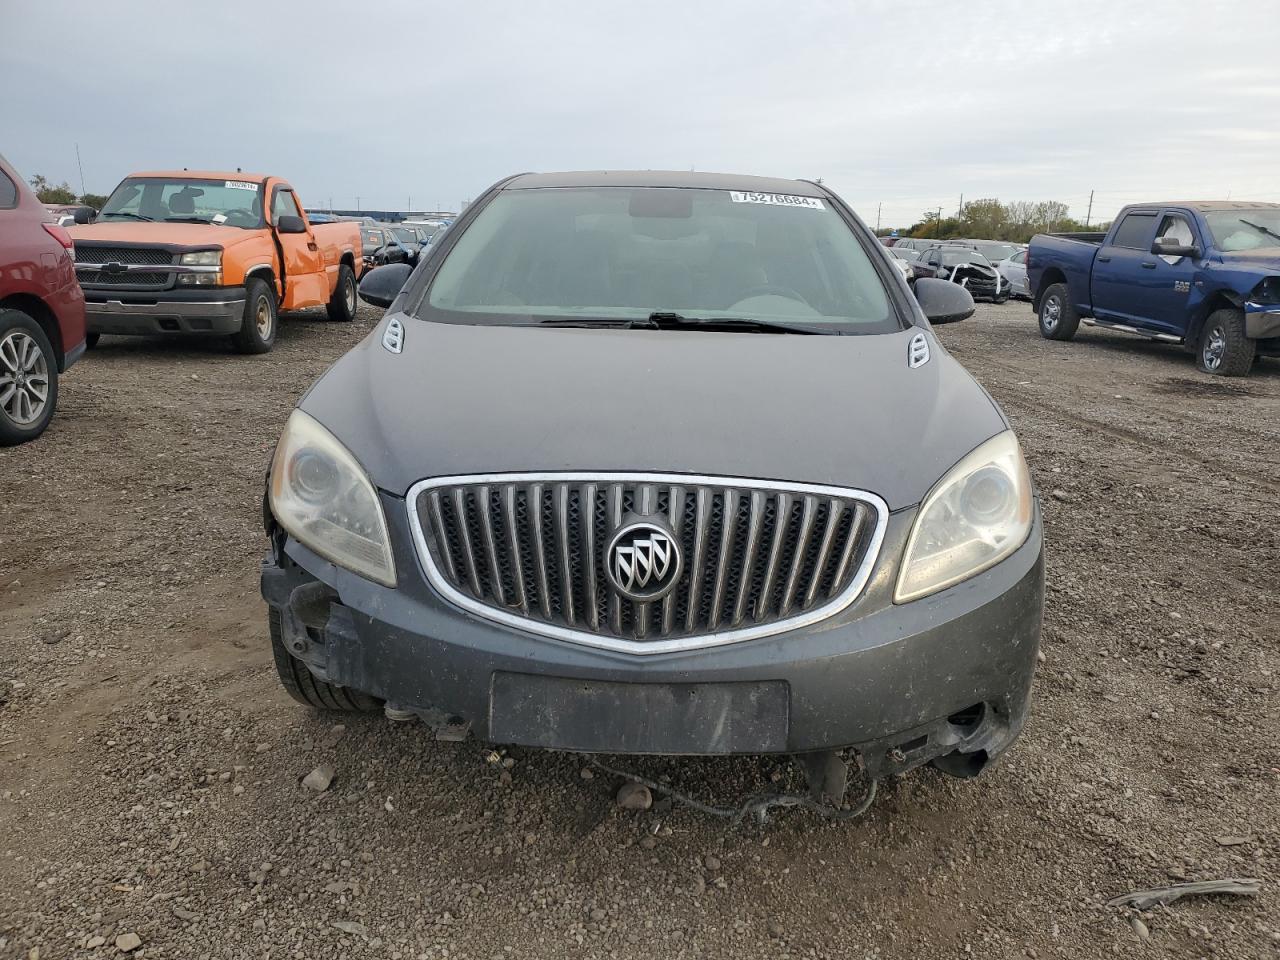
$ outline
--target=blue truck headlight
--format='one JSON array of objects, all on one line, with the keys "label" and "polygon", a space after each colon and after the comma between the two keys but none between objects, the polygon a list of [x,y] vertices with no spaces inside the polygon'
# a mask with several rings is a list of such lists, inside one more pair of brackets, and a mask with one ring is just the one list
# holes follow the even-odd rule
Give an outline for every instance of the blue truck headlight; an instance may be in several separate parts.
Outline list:
[{"label": "blue truck headlight", "polygon": [[906,548],[894,598],[897,603],[918,599],[970,578],[1004,559],[1024,543],[1030,533],[1033,515],[1032,484],[1020,447],[1011,430],[989,439],[952,467],[921,504]]},{"label": "blue truck headlight", "polygon": [[393,588],[396,584],[396,572],[385,517],[375,488],[359,463],[329,431],[307,413],[294,409],[278,443],[271,470],[269,493],[271,509],[276,521],[300,543],[334,563],[368,579]]},{"label": "blue truck headlight", "polygon": [[1280,304],[1280,276],[1265,278],[1255,289],[1249,299],[1256,303],[1269,305]]}]

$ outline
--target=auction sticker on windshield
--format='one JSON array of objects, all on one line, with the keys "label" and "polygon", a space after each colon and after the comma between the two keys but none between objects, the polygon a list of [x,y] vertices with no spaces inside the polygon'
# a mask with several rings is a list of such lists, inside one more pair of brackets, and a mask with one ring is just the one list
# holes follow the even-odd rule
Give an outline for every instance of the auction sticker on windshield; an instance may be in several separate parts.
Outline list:
[{"label": "auction sticker on windshield", "polygon": [[739,203],[757,203],[818,209],[825,209],[820,199],[810,197],[752,192],[729,191],[732,202]]},{"label": "auction sticker on windshield", "polygon": [[225,187],[250,191],[257,192],[260,186],[257,183],[242,181],[225,181]]}]

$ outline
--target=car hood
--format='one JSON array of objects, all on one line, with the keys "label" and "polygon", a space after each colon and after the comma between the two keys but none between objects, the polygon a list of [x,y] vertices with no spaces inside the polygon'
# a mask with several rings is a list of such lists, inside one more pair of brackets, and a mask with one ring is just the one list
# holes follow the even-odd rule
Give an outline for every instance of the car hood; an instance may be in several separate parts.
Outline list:
[{"label": "car hood", "polygon": [[380,343],[384,324],[326,372],[299,404],[347,446],[382,489],[399,496],[423,478],[482,473],[595,470],[687,473],[817,483],[860,488],[881,495],[893,510],[919,503],[944,472],[978,444],[1007,427],[1003,416],[970,375],[931,338],[932,360],[915,370],[907,367],[908,343],[918,329],[883,335],[839,337],[681,331],[456,325],[421,321],[399,315],[405,326],[403,353],[393,354]]},{"label": "car hood", "polygon": [[1221,252],[1221,258],[1224,263],[1236,265],[1250,265],[1254,264],[1274,270],[1280,267],[1280,246],[1273,246],[1269,247],[1261,247],[1243,251]]},{"label": "car hood", "polygon": [[169,244],[185,246],[203,246],[214,245],[226,247],[252,236],[252,232],[240,228],[205,224],[129,221],[121,222],[98,223],[67,228],[74,242],[95,241],[117,243],[142,243]]}]

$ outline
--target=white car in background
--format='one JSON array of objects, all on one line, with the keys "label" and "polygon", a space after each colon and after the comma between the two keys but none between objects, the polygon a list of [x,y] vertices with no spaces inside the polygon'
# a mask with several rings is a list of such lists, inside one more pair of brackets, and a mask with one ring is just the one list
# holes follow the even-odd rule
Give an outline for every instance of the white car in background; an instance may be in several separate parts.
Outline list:
[{"label": "white car in background", "polygon": [[920,259],[920,251],[908,248],[900,248],[896,245],[893,247],[887,248],[892,257],[894,264],[900,271],[909,283],[915,279],[914,263]]},{"label": "white car in background", "polygon": [[1026,267],[1027,255],[1027,250],[1023,249],[1013,255],[994,264],[997,271],[1009,285],[1014,297],[1025,299],[1031,299]]}]

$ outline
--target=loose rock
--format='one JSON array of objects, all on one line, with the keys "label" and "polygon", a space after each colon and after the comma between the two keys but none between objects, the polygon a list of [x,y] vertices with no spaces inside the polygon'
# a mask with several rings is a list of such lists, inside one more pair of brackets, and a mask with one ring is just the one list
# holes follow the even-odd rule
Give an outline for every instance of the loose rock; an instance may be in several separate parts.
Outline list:
[{"label": "loose rock", "polygon": [[334,780],[335,772],[332,766],[325,764],[321,764],[311,771],[302,781],[303,786],[318,793],[326,791]]},{"label": "loose rock", "polygon": [[650,789],[646,785],[629,781],[622,785],[617,794],[616,799],[617,804],[623,809],[630,810],[648,810],[652,805],[653,801]]}]

